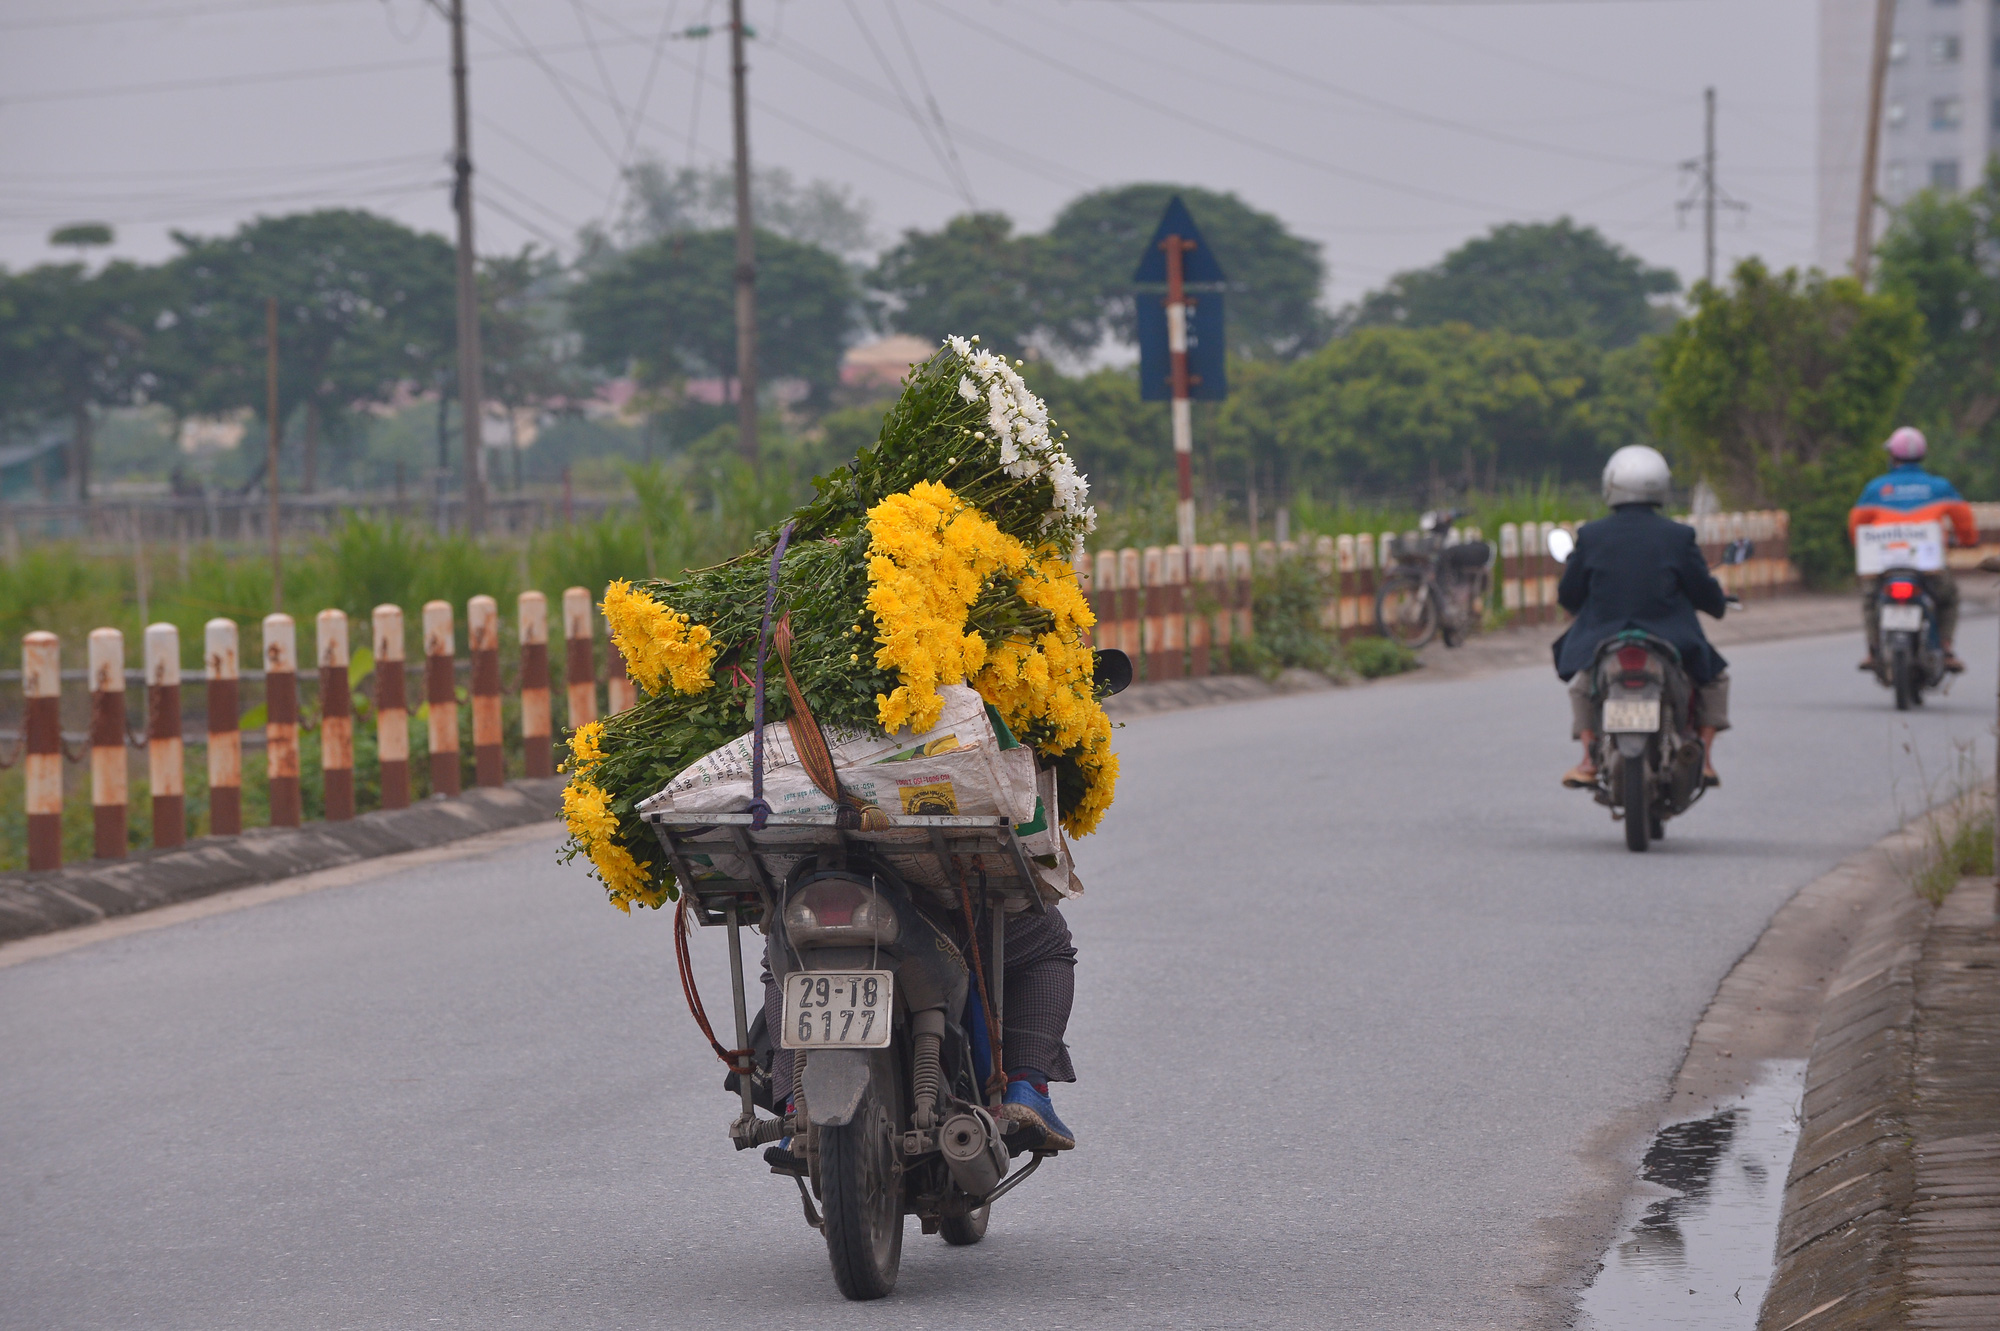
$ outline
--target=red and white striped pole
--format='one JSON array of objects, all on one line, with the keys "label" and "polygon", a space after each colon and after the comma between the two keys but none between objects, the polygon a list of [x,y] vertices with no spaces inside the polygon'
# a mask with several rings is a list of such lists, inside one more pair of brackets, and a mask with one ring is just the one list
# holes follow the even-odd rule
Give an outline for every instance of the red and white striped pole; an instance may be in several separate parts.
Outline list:
[{"label": "red and white striped pole", "polygon": [[60,641],[54,633],[37,631],[24,635],[22,650],[25,746],[24,768],[29,870],[50,870],[60,867],[62,856],[63,767],[60,708]]},{"label": "red and white striped pole", "polygon": [[242,831],[241,794],[241,744],[239,682],[239,632],[235,621],[219,617],[207,621],[204,631],[204,650],[207,675],[206,707],[208,736],[207,759],[209,785],[209,831],[214,836],[234,836]]},{"label": "red and white striped pole", "polygon": [[299,750],[296,627],[290,615],[275,611],[263,620],[266,716],[266,757],[270,826],[297,827],[302,821]]},{"label": "red and white striped pole", "polygon": [[377,746],[381,793],[382,809],[401,809],[410,804],[409,741],[403,612],[397,605],[381,604],[372,611]]},{"label": "red and white striped pole", "polygon": [[428,714],[429,768],[432,794],[456,795],[461,792],[454,665],[455,643],[453,612],[450,603],[434,599],[423,606],[423,632],[425,651],[425,679]]},{"label": "red and white striped pole", "polygon": [[[1183,554],[1195,544],[1195,511],[1192,490],[1192,438],[1187,326],[1188,304],[1184,283],[1184,254],[1197,244],[1193,240],[1170,234],[1160,243],[1165,252],[1168,289],[1165,308],[1170,362],[1171,417],[1178,486],[1177,512],[1178,544]],[[1185,566],[1180,572],[1185,582]]]},{"label": "red and white striped pole", "polygon": [[175,847],[184,844],[186,827],[180,693],[181,683],[180,648],[177,627],[169,623],[154,623],[145,629],[144,646],[147,695],[149,779],[152,805],[153,843],[156,847]]},{"label": "red and white striped pole", "polygon": [[91,719],[90,728],[94,851],[96,858],[123,858],[126,852],[128,794],[123,643],[122,631],[114,628],[98,628],[89,634],[88,661],[91,696]]},{"label": "red and white striped pole", "polygon": [[563,594],[563,611],[568,728],[573,731],[597,719],[596,692],[593,652],[594,616],[590,594],[584,587],[569,587]]},{"label": "red and white striped pole", "polygon": [[553,775],[547,604],[546,597],[540,591],[524,591],[516,598],[520,651],[521,725],[525,775],[531,778],[546,777]]},{"label": "red and white striped pole", "polygon": [[324,817],[329,821],[345,821],[355,815],[352,696],[349,681],[349,640],[347,615],[339,609],[324,609],[316,616],[316,645],[321,716],[321,743]]},{"label": "red and white striped pole", "polygon": [[479,787],[496,787],[504,784],[503,732],[499,656],[499,623],[495,598],[478,594],[468,601],[468,642],[472,665],[471,686],[472,725],[475,754],[475,780]]}]

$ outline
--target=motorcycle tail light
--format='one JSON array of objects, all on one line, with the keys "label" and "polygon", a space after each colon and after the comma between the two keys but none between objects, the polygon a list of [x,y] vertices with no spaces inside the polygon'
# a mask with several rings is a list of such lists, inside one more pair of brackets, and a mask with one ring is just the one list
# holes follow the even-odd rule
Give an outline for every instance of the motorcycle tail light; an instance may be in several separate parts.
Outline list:
[{"label": "motorcycle tail light", "polygon": [[827,877],[809,883],[788,900],[783,916],[788,939],[795,945],[810,943],[888,945],[895,943],[901,931],[893,905],[870,886],[851,878]]},{"label": "motorcycle tail light", "polygon": [[1918,590],[1914,583],[1899,581],[1888,584],[1886,591],[1889,598],[1898,602],[1914,600],[1917,596]]},{"label": "motorcycle tail light", "polygon": [[1643,647],[1628,646],[1617,649],[1617,658],[1621,670],[1628,672],[1643,672],[1649,664],[1649,655]]}]

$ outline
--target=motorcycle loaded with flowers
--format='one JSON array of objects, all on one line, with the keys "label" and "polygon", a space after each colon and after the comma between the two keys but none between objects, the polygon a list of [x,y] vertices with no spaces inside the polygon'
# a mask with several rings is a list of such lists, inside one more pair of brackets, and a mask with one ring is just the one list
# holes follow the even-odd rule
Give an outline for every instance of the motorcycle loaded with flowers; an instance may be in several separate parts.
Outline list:
[{"label": "motorcycle loaded with flowers", "polygon": [[[823,1233],[838,1286],[850,1299],[880,1298],[894,1287],[907,1215],[954,1246],[979,1242],[992,1204],[1070,1140],[1008,1098],[1007,942],[1042,931],[1057,904],[1079,892],[1068,840],[1092,832],[1111,805],[1118,766],[1101,697],[1129,678],[1129,664],[1088,644],[1094,620],[1072,564],[1096,518],[1045,407],[1005,360],[955,336],[912,372],[875,445],[816,483],[816,496],[736,559],[673,582],[613,583],[601,607],[641,698],[633,708],[573,733],[564,801],[572,855],[583,854],[620,910],[676,903],[676,947],[686,999],[741,1102],[728,1134],[738,1150],[762,1146],[771,1172],[795,1180],[807,1222]],[[692,978],[687,949],[693,923],[727,928],[736,1037],[730,1048],[714,1035]],[[765,934],[765,1003],[750,1021],[740,937],[745,924]],[[1013,1025],[1027,1042],[1041,997],[1028,991]]]}]

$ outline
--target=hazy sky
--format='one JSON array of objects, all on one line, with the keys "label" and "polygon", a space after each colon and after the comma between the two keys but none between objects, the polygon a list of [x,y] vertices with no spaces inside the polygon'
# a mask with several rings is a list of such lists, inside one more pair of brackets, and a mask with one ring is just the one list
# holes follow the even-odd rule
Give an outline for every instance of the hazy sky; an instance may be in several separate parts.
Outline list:
[{"label": "hazy sky", "polygon": [[[1719,88],[1722,184],[1751,208],[1721,227],[1722,254],[1810,261],[1817,6],[1810,0],[1553,0],[1547,3],[1207,3],[1131,0],[750,0],[753,153],[759,162],[846,184],[871,204],[881,238],[939,221],[968,206],[945,158],[917,125],[934,96],[973,200],[1038,229],[1075,193],[1130,181],[1173,180],[1233,191],[1325,245],[1333,306],[1501,221],[1575,216],[1655,262],[1698,276],[1701,230],[1675,211],[1691,184],[1679,165],[1700,151],[1702,87]],[[63,257],[44,242],[51,226],[76,219],[113,222],[121,255],[153,259],[172,253],[171,229],[214,234],[254,215],[336,205],[364,206],[449,235],[447,29],[422,0],[0,0],[0,265]],[[727,41],[673,35],[727,19],[727,0],[468,0],[481,250],[512,249],[532,240],[572,249],[575,229],[616,209],[620,165],[645,152],[675,164],[728,161]]]}]

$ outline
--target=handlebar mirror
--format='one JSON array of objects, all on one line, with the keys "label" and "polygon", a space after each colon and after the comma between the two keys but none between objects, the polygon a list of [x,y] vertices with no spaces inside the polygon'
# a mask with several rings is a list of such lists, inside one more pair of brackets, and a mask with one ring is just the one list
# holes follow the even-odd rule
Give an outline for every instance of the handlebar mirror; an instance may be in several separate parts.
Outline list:
[{"label": "handlebar mirror", "polygon": [[1547,554],[1558,563],[1565,563],[1573,552],[1576,544],[1574,535],[1565,529],[1557,527],[1550,530],[1546,537]]},{"label": "handlebar mirror", "polygon": [[1130,657],[1123,650],[1107,648],[1096,650],[1094,654],[1094,682],[1105,690],[1106,694],[1117,694],[1132,683],[1134,672]]}]

